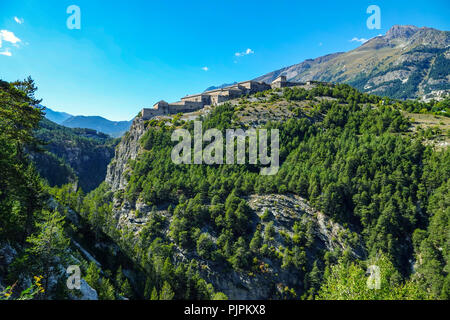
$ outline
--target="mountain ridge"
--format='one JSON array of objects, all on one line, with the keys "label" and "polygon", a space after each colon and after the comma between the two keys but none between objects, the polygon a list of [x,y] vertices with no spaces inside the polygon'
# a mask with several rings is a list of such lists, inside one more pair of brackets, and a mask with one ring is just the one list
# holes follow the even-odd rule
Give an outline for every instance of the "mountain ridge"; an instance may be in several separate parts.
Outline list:
[{"label": "mountain ridge", "polygon": [[383,35],[372,38],[357,48],[346,52],[333,53],[313,59],[308,59],[300,63],[282,68],[253,79],[257,81],[269,82],[281,75],[287,76],[287,80],[304,82],[312,80],[339,83],[347,83],[364,92],[401,99],[429,98],[438,98],[450,91],[450,32],[424,27],[394,25]]},{"label": "mountain ridge", "polygon": [[100,116],[74,116],[69,118],[62,122],[62,125],[71,128],[86,128],[96,130],[110,135],[113,137],[119,137],[123,135],[128,130],[131,125],[131,121],[112,121],[107,119]]},{"label": "mountain ridge", "polygon": [[63,126],[70,128],[83,128],[95,130],[109,135],[115,138],[122,136],[129,129],[131,125],[132,121],[113,121],[100,116],[91,116],[73,115],[63,112],[55,111],[45,106],[45,117],[49,120]]},{"label": "mountain ridge", "polygon": [[44,106],[41,106],[45,108],[45,117],[49,120],[58,124],[60,124],[66,120],[71,117],[73,117],[74,116],[70,114],[65,112],[56,111]]}]

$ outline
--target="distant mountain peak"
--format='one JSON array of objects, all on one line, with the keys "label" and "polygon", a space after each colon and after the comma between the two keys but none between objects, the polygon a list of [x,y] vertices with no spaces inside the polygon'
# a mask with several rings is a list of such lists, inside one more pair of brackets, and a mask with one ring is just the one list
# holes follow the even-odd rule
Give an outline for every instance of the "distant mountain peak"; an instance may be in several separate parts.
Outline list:
[{"label": "distant mountain peak", "polygon": [[45,117],[50,120],[58,124],[60,124],[71,117],[72,117],[72,115],[64,112],[55,111],[47,107],[40,105],[40,107],[45,107]]},{"label": "distant mountain peak", "polygon": [[207,88],[206,88],[204,92],[210,91],[223,88],[231,86],[237,84],[237,82],[232,82],[234,83],[227,83],[217,86],[211,86]]},{"label": "distant mountain peak", "polygon": [[420,30],[421,29],[417,27],[412,25],[394,25],[387,31],[386,36],[387,39],[404,38],[409,38]]},{"label": "distant mountain peak", "polygon": [[286,76],[288,81],[303,82],[313,80],[338,83],[347,83],[364,92],[401,99],[421,98],[426,99],[440,99],[450,92],[450,32],[427,27],[419,27],[411,25],[394,25],[384,34],[371,39],[359,47],[347,52],[331,54],[314,59],[309,59],[294,65],[273,71],[255,79],[257,81],[271,82],[280,75]]}]

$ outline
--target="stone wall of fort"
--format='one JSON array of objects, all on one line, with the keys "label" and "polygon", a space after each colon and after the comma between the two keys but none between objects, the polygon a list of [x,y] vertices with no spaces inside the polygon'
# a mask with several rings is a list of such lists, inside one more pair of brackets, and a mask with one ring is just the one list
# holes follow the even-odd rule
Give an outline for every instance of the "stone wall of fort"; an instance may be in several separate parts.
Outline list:
[{"label": "stone wall of fort", "polygon": [[191,101],[179,101],[181,102],[170,103],[169,105],[169,109],[167,113],[168,114],[173,114],[182,113],[193,112],[198,110],[204,107],[205,104],[203,102]]},{"label": "stone wall of fort", "polygon": [[143,108],[141,112],[141,117],[145,120],[146,120],[150,119],[154,117],[163,115],[163,113],[162,111],[157,109]]},{"label": "stone wall of fort", "polygon": [[280,88],[294,86],[300,83],[288,82],[285,76],[281,76],[276,79],[270,85],[264,82],[248,81],[242,82],[225,88],[212,90],[199,94],[183,97],[180,102],[169,103],[162,101],[158,102],[151,108],[143,108],[141,114],[143,119],[147,120],[157,116],[160,116],[172,114],[193,112],[203,108],[207,105],[215,105],[237,98],[241,97],[247,94],[252,94],[274,88]]}]

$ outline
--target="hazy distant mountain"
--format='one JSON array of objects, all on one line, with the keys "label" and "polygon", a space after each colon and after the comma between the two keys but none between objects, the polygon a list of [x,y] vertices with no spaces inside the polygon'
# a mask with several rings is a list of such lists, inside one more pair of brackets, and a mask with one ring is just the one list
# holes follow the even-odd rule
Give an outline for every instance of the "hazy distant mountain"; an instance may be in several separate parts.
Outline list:
[{"label": "hazy distant mountain", "polygon": [[74,116],[70,114],[63,112],[58,112],[46,107],[45,112],[45,117],[51,121],[64,126],[71,128],[83,128],[92,129],[100,132],[105,133],[113,137],[119,137],[123,135],[130,128],[132,121],[111,121],[102,117],[98,116]]},{"label": "hazy distant mountain", "polygon": [[237,82],[234,82],[230,84],[224,84],[217,86],[211,86],[206,89],[205,92],[208,91],[219,89],[231,86],[235,84],[237,84]]},{"label": "hazy distant mountain", "polygon": [[450,91],[450,32],[424,27],[394,25],[384,36],[379,36],[371,39],[356,49],[343,53],[336,53],[314,59],[310,59],[295,65],[271,72],[256,79],[258,81],[270,82],[280,75],[285,75],[290,80],[302,82],[312,80],[347,83],[365,92],[402,99],[421,97],[434,97],[439,96],[445,91]]},{"label": "hazy distant mountain", "polygon": [[96,130],[110,135],[113,137],[119,137],[123,135],[130,128],[132,121],[111,121],[99,116],[73,116],[60,123],[64,126],[71,128],[87,128]]},{"label": "hazy distant mountain", "polygon": [[55,111],[49,108],[46,108],[45,111],[45,117],[51,121],[56,122],[54,123],[60,124],[69,118],[73,116],[72,115],[64,112],[61,112]]}]

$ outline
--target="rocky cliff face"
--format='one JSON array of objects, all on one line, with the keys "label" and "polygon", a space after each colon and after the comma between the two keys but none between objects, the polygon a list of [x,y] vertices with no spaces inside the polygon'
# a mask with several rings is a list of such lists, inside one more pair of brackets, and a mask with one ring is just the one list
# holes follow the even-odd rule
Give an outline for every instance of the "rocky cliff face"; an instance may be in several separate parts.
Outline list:
[{"label": "rocky cliff face", "polygon": [[136,117],[133,121],[132,125],[129,131],[122,137],[121,141],[117,146],[115,150],[115,156],[108,166],[105,180],[111,187],[113,191],[125,188],[127,183],[126,174],[128,167],[128,161],[137,157],[140,147],[139,140],[145,132],[145,126],[144,122],[140,117]]},{"label": "rocky cliff face", "polygon": [[450,32],[423,27],[394,25],[384,36],[379,36],[369,40],[358,48],[345,53],[338,53],[310,60],[263,75],[255,80],[271,83],[278,75],[285,75],[288,80],[303,82],[313,80],[343,83],[347,83],[365,92],[402,99],[413,98],[439,98],[444,94],[450,92]]},{"label": "rocky cliff face", "polygon": [[[259,223],[266,210],[269,212],[269,218],[261,223],[266,228],[269,224],[273,224],[276,233],[272,244],[274,248],[285,247],[289,238],[293,237],[294,222],[312,226],[311,235],[312,243],[306,251],[307,260],[305,268],[310,268],[313,263],[323,249],[330,251],[349,249],[354,256],[360,258],[364,257],[365,253],[359,237],[351,231],[334,222],[323,214],[310,206],[305,199],[295,195],[285,195],[272,194],[268,195],[252,195],[246,199],[254,212],[254,222]],[[287,287],[292,288],[300,288],[304,280],[299,271],[292,268],[285,268],[275,260],[266,258],[260,263],[265,272],[258,274],[248,274],[244,272],[223,272],[219,266],[203,261],[208,267],[204,269],[203,276],[209,281],[220,291],[224,292],[231,299],[239,299],[251,300],[281,298],[283,294],[283,289]],[[347,240],[353,236],[356,240],[351,246]]]}]

